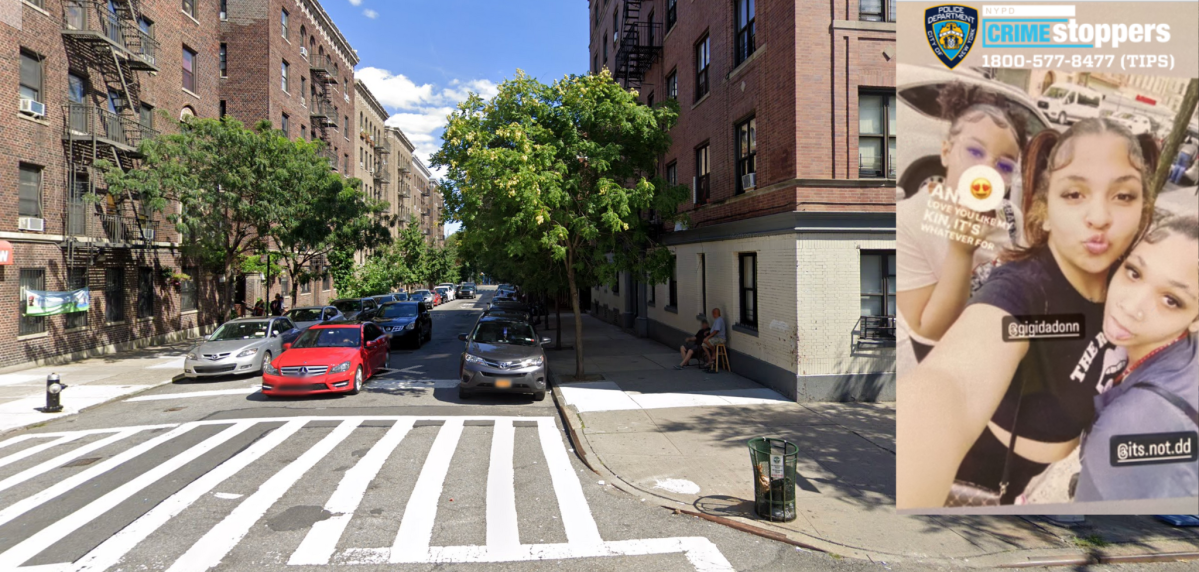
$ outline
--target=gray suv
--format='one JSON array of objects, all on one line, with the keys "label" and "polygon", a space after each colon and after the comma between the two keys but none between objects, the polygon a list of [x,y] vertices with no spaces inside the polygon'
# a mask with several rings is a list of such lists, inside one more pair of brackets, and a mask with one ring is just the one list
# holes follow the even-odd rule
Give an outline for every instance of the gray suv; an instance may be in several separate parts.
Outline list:
[{"label": "gray suv", "polygon": [[542,346],[551,342],[549,337],[538,337],[534,329],[528,322],[507,316],[482,316],[471,334],[459,334],[458,339],[467,343],[461,359],[458,392],[461,399],[468,399],[478,392],[497,393],[531,393],[535,401],[544,401],[547,385],[547,361]]}]

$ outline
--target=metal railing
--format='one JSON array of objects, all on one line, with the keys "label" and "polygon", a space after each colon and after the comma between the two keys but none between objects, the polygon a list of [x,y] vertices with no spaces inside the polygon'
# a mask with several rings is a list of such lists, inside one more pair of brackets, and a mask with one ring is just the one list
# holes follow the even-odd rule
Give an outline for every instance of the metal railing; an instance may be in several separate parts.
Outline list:
[{"label": "metal railing", "polygon": [[86,38],[105,39],[112,45],[124,51],[130,58],[134,68],[140,69],[157,70],[156,58],[158,49],[158,42],[147,32],[141,29],[138,23],[131,18],[128,11],[122,6],[118,6],[118,11],[110,11],[108,2],[100,0],[70,0],[64,2],[62,28],[63,34]]},{"label": "metal railing", "polygon": [[317,118],[329,118],[334,116],[335,111],[333,105],[328,98],[318,93],[318,94],[312,97],[308,105],[310,117]]},{"label": "metal railing", "polygon": [[81,200],[68,200],[67,205],[67,235],[72,236],[104,240],[117,244],[129,244],[162,241],[163,237],[159,236],[160,221],[144,219],[139,222],[136,217],[124,215],[98,212],[98,205]]},{"label": "metal railing", "polygon": [[326,145],[317,150],[317,156],[329,160],[335,170],[339,169],[339,164],[336,150],[329,146]]},{"label": "metal railing", "polygon": [[391,179],[390,174],[388,169],[384,167],[374,171],[373,177],[376,182],[385,184],[390,183]]},{"label": "metal railing", "polygon": [[128,151],[134,151],[143,140],[152,139],[158,135],[157,131],[148,125],[142,123],[139,117],[117,113],[94,105],[81,103],[69,103],[63,105],[64,118],[64,139],[96,138],[123,148]]},{"label": "metal railing", "polygon": [[391,154],[391,143],[386,139],[384,139],[379,142],[375,143],[374,147],[375,153],[387,154]]},{"label": "metal railing", "polygon": [[859,178],[883,178],[896,179],[895,160],[893,155],[888,157],[888,161],[884,163],[883,157],[865,157],[859,153]]},{"label": "metal railing", "polygon": [[327,75],[331,73],[333,69],[333,63],[331,58],[326,54],[313,54],[309,53],[309,64],[310,72],[314,74],[322,74]]},{"label": "metal railing", "polygon": [[851,335],[851,343],[855,352],[862,344],[885,346],[894,345],[896,340],[895,316],[882,315],[884,316],[861,316],[855,325]]}]

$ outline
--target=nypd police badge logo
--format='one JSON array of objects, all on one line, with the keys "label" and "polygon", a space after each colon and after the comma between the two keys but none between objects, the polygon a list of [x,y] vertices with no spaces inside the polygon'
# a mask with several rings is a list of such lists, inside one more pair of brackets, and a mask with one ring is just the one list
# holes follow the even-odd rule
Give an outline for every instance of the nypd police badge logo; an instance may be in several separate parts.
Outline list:
[{"label": "nypd police badge logo", "polygon": [[925,14],[926,33],[930,46],[940,61],[950,69],[954,68],[964,60],[976,38],[978,18],[977,10],[971,7],[955,5],[943,5],[926,9]]}]

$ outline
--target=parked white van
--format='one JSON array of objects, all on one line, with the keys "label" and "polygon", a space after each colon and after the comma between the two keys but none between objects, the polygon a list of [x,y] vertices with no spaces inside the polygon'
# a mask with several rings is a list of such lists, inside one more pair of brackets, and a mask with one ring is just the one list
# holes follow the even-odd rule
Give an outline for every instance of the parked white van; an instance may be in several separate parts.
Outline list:
[{"label": "parked white van", "polygon": [[1100,117],[1100,109],[1103,99],[1103,95],[1091,89],[1078,85],[1059,83],[1051,86],[1037,101],[1038,108],[1054,122],[1064,125],[1083,119]]}]

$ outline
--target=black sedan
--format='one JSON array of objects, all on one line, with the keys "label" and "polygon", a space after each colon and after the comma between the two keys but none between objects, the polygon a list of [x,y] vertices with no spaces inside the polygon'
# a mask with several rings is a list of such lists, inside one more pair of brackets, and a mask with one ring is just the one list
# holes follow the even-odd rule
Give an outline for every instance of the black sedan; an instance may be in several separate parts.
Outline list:
[{"label": "black sedan", "polygon": [[419,348],[423,341],[431,340],[432,332],[432,321],[428,306],[422,302],[392,302],[383,305],[373,319],[390,337],[392,346],[399,342],[408,344]]},{"label": "black sedan", "polygon": [[351,298],[335,300],[329,304],[340,310],[345,317],[350,320],[359,320],[366,321],[372,319],[378,309],[378,304],[375,299],[368,297],[361,298]]}]

